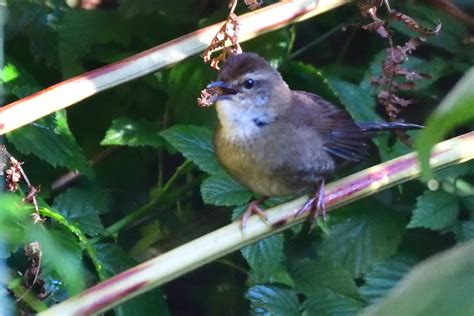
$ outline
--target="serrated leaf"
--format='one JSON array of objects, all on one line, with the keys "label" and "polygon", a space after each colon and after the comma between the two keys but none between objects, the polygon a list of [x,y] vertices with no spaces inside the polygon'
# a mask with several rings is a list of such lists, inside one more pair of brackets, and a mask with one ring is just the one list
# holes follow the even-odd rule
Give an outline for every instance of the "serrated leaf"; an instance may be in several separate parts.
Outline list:
[{"label": "serrated leaf", "polygon": [[136,121],[126,117],[115,119],[109,129],[108,129],[104,138],[101,142],[101,145],[113,145],[136,146],[151,146],[157,148],[162,146],[164,142],[159,134],[160,130],[156,125],[144,120]]},{"label": "serrated leaf", "polygon": [[192,161],[202,170],[210,174],[222,173],[223,171],[215,157],[212,140],[212,132],[207,128],[195,126],[174,126],[160,133],[160,135],[169,143],[186,157]]},{"label": "serrated leaf", "polygon": [[104,232],[104,228],[98,214],[107,212],[107,198],[105,197],[103,192],[76,188],[71,188],[57,196],[52,206],[70,222],[76,225],[86,234],[93,236]]},{"label": "serrated leaf", "polygon": [[204,180],[201,185],[201,192],[203,200],[206,204],[211,204],[221,206],[231,206],[243,204],[249,201],[252,196],[249,191],[226,174],[219,174],[217,175],[212,175]]},{"label": "serrated leaf", "polygon": [[331,89],[344,105],[347,110],[356,121],[384,121],[375,112],[375,99],[370,94],[368,90],[365,90],[354,84],[335,78],[328,78],[328,82]]},{"label": "serrated leaf", "polygon": [[282,234],[274,234],[264,239],[260,240],[255,243],[241,249],[242,254],[253,271],[254,272],[260,275],[266,275],[270,274],[281,265],[283,258],[283,245],[284,239]]},{"label": "serrated leaf", "polygon": [[457,219],[459,211],[459,202],[455,196],[442,190],[434,191],[430,191],[426,190],[422,195],[418,197],[416,206],[411,220],[407,226],[409,228],[422,227],[436,230],[440,230],[448,227],[454,224]]},{"label": "serrated leaf", "polygon": [[403,224],[393,213],[386,211],[379,205],[373,203],[368,206],[361,207],[347,212],[340,211],[331,218],[336,221],[330,225],[329,234],[324,237],[319,249],[321,255],[327,257],[340,264],[354,277],[358,277],[363,273],[368,271],[372,265],[394,254],[401,239],[401,235],[403,230]]},{"label": "serrated leaf", "polygon": [[300,309],[298,299],[294,290],[286,287],[274,285],[257,285],[249,288],[245,296],[250,302],[251,315],[267,315],[278,316],[280,315],[285,316],[300,315]]},{"label": "serrated leaf", "polygon": [[201,185],[201,192],[203,200],[206,204],[211,204],[221,206],[231,206],[244,204],[250,200],[252,196],[249,191],[226,174],[221,174],[219,175],[212,175],[204,180]]},{"label": "serrated leaf", "polygon": [[294,285],[294,282],[292,278],[289,274],[284,264],[282,264],[275,269],[259,273],[255,270],[250,271],[249,277],[247,280],[247,284],[253,285],[262,284],[278,284],[287,286],[293,289]]},{"label": "serrated leaf", "polygon": [[62,138],[66,144],[70,154],[70,162],[68,165],[68,167],[74,170],[76,169],[84,175],[90,178],[95,177],[92,169],[83,153],[82,149],[77,142],[69,127],[69,124],[67,119],[67,115],[65,110],[59,110],[54,113],[54,122],[50,123],[55,127],[54,129]]},{"label": "serrated leaf", "polygon": [[391,291],[386,299],[375,305],[371,305],[363,314],[364,316],[381,315],[474,315],[474,301],[471,296],[474,291],[474,242],[470,242],[439,254],[419,264]]},{"label": "serrated leaf", "polygon": [[[73,138],[72,134],[68,134],[68,128],[60,121],[63,119],[58,119],[54,123],[50,118],[46,118],[37,123],[31,124],[7,133],[7,138],[15,147],[20,152],[27,155],[32,154],[48,163],[54,167],[60,166],[79,171],[85,175],[92,176],[92,170],[89,165],[81,150]],[[56,113],[55,116],[60,117],[62,113]]]},{"label": "serrated leaf", "polygon": [[358,298],[358,289],[350,274],[341,266],[336,262],[331,261],[327,258],[320,258],[312,260],[306,258],[295,263],[290,269],[290,273],[294,280],[295,284],[295,290],[304,294],[310,296],[324,288],[334,293],[338,293],[339,295],[354,298]]},{"label": "serrated leaf", "polygon": [[315,316],[324,315],[329,316],[334,315],[356,315],[362,307],[362,303],[348,297],[341,295],[326,288],[320,288],[304,301],[303,306],[303,311],[302,315],[307,316]]},{"label": "serrated leaf", "polygon": [[374,266],[374,268],[365,275],[365,284],[360,289],[360,293],[366,300],[372,304],[377,302],[382,298],[386,296],[389,291],[398,284],[401,279],[405,276],[416,262],[414,258],[407,256],[400,255],[389,259]]}]

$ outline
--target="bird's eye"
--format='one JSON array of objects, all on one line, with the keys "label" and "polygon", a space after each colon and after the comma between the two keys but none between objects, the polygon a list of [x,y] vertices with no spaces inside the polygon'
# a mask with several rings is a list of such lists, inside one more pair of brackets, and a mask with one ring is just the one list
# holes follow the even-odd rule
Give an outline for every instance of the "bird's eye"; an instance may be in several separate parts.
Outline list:
[{"label": "bird's eye", "polygon": [[255,83],[253,79],[248,79],[244,82],[244,86],[247,90],[248,89],[254,88],[253,87]]}]

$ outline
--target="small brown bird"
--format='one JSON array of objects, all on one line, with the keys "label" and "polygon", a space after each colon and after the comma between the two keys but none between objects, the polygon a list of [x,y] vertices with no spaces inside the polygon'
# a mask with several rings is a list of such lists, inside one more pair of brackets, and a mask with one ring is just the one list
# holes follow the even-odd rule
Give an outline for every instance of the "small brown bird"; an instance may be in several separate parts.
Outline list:
[{"label": "small brown bird", "polygon": [[298,213],[310,210],[312,223],[320,213],[325,214],[324,201],[324,182],[344,160],[358,161],[368,157],[368,142],[375,131],[385,130],[422,128],[418,125],[395,122],[379,122],[355,123],[348,113],[315,94],[291,90],[278,72],[271,67],[264,59],[254,53],[245,53],[231,56],[225,61],[218,75],[218,81],[209,84],[206,89],[213,93],[209,103],[215,103],[219,121],[215,134],[214,142],[216,155],[221,164],[237,181],[264,198],[252,202],[242,218],[243,228],[250,214],[255,213],[266,218],[259,205],[266,197],[284,195],[300,195],[314,191],[315,195]]}]

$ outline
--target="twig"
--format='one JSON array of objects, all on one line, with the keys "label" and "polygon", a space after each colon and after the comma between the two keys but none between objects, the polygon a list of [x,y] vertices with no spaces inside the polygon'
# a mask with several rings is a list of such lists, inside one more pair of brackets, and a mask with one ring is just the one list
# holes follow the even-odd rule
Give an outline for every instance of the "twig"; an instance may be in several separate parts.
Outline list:
[{"label": "twig", "polygon": [[16,191],[18,188],[18,183],[22,178],[27,185],[28,191],[25,197],[24,196],[24,201],[28,202],[34,205],[35,210],[34,219],[35,223],[37,222],[41,222],[42,220],[39,214],[39,209],[36,197],[37,194],[40,190],[39,186],[37,187],[33,186],[21,165],[24,164],[17,160],[9,153],[4,145],[0,145],[0,152],[3,152],[10,162],[11,167],[5,172],[7,174],[6,178],[7,186],[10,191]]},{"label": "twig", "polygon": [[[244,234],[241,230],[239,222],[235,222],[172,250],[98,284],[75,297],[69,299],[39,314],[43,316],[54,315],[88,315],[103,312],[141,293],[163,284],[199,267],[258,240],[286,229],[305,220],[307,213],[296,218],[292,216],[295,210],[300,208],[306,201],[308,197],[304,196],[293,201],[275,207],[267,211],[268,218],[273,228],[264,223],[258,216],[252,216],[249,220]],[[328,211],[414,178],[420,175],[419,165],[415,152],[375,166],[330,184],[326,186],[325,203]],[[467,161],[474,158],[474,131],[436,145],[431,155],[430,164],[433,169],[438,169]]]},{"label": "twig", "polygon": [[[69,79],[5,106],[0,109],[0,135],[4,134],[56,111],[65,108],[100,92],[140,77],[181,61],[204,50],[222,25],[221,22],[188,34],[120,61]],[[349,2],[349,0],[290,0],[286,0],[240,16],[239,20],[240,24],[239,41],[243,42],[267,32],[283,27],[289,24],[307,19]]]},{"label": "twig", "polygon": [[125,227],[144,217],[146,215],[152,210],[156,209],[157,205],[163,196],[165,196],[171,186],[182,172],[191,162],[190,160],[186,160],[184,163],[179,166],[163,187],[159,189],[158,194],[154,197],[148,203],[141,207],[137,210],[129,214],[125,217],[116,222],[107,228],[104,237],[112,236],[117,233]]},{"label": "twig", "polygon": [[[70,171],[65,174],[61,176],[57,179],[51,184],[51,190],[54,192],[61,191],[68,185],[76,179],[81,176],[80,172],[76,171]],[[101,162],[121,147],[110,147],[99,153],[90,160],[89,159],[90,166],[94,166]]]}]

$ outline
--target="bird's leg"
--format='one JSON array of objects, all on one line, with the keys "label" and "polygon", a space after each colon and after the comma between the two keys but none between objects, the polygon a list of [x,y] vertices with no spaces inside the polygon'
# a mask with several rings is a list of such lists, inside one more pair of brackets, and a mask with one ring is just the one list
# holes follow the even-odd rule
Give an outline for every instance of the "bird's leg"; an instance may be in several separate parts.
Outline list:
[{"label": "bird's leg", "polygon": [[267,196],[263,196],[263,197],[251,202],[244,213],[243,214],[241,218],[241,225],[242,231],[244,231],[248,220],[253,214],[257,214],[262,220],[268,224],[269,222],[267,217],[265,213],[260,206],[263,202],[267,200],[268,198]]},{"label": "bird's leg", "polygon": [[303,213],[309,211],[310,231],[314,228],[317,219],[320,214],[322,214],[323,220],[326,221],[326,217],[325,194],[325,183],[323,178],[318,185],[313,196],[296,212],[295,216],[301,215]]}]

